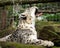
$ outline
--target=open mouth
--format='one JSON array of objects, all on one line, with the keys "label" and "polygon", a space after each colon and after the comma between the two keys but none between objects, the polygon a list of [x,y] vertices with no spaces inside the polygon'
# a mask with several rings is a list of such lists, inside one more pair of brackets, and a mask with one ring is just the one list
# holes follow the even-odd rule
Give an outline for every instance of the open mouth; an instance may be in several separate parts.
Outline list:
[{"label": "open mouth", "polygon": [[40,9],[36,9],[35,12],[35,16],[37,17],[42,15],[42,13],[38,10]]},{"label": "open mouth", "polygon": [[35,16],[38,12],[38,9],[35,10]]}]

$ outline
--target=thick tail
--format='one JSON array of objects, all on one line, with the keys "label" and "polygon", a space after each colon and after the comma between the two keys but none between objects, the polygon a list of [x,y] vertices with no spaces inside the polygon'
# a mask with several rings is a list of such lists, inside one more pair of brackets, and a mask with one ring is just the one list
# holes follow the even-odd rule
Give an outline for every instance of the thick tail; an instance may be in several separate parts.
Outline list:
[{"label": "thick tail", "polygon": [[2,38],[0,38],[0,41],[5,41],[9,38],[8,37],[12,35],[11,33],[10,35],[8,35]]},{"label": "thick tail", "polygon": [[54,44],[52,41],[44,40],[39,39],[37,43],[39,45],[46,46],[50,47],[55,45]]},{"label": "thick tail", "polygon": [[54,43],[51,41],[44,40],[40,40],[41,44],[40,45],[46,46],[51,47],[49,46],[54,46]]}]

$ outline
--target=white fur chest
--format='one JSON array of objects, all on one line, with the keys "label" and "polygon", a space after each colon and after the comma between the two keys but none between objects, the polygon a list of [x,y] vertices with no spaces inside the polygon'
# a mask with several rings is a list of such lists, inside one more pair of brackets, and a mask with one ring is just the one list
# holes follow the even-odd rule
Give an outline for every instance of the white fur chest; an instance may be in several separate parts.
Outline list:
[{"label": "white fur chest", "polygon": [[35,30],[35,25],[32,23],[30,23],[30,24],[23,21],[24,22],[20,22],[18,26],[20,29],[26,29]]}]

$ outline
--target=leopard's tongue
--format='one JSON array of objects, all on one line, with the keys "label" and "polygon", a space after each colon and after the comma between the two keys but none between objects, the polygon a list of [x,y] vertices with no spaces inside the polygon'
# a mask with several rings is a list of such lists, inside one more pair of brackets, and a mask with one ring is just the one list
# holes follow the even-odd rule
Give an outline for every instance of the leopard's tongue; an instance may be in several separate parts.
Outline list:
[{"label": "leopard's tongue", "polygon": [[38,18],[38,16],[42,16],[43,13],[42,12],[38,12],[36,15]]}]

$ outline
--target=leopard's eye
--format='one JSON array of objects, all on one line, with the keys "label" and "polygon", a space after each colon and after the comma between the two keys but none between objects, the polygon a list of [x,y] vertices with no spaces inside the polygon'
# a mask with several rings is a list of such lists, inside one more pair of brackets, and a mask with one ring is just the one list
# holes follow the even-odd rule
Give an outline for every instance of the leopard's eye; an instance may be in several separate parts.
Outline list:
[{"label": "leopard's eye", "polygon": [[26,15],[21,15],[24,16]]},{"label": "leopard's eye", "polygon": [[26,17],[20,17],[24,20],[26,20],[28,18]]}]

